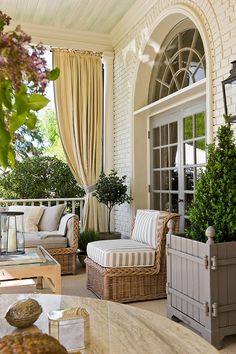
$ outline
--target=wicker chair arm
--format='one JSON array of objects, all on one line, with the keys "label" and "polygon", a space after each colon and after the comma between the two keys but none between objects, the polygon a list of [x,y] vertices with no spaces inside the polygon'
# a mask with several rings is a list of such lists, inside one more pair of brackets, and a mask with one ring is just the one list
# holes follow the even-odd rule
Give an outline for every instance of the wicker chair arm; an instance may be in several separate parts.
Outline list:
[{"label": "wicker chair arm", "polygon": [[78,235],[79,223],[79,219],[77,215],[73,215],[67,222],[66,236],[68,241],[68,245],[69,247],[77,250],[78,246]]}]

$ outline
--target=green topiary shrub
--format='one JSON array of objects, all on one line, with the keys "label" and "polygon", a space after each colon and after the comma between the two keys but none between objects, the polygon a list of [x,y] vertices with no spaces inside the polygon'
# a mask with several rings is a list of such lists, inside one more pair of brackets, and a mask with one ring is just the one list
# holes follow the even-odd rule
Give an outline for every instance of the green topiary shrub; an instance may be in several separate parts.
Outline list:
[{"label": "green topiary shrub", "polygon": [[99,202],[104,204],[107,206],[108,214],[108,233],[111,234],[110,228],[111,212],[114,206],[122,204],[125,202],[129,203],[132,199],[127,193],[127,186],[123,183],[125,183],[126,176],[119,177],[116,170],[112,170],[108,175],[101,173],[98,181],[96,184],[96,190],[93,194],[97,198]]},{"label": "green topiary shrub", "polygon": [[68,165],[55,157],[43,156],[38,157],[29,157],[17,163],[15,168],[9,173],[5,174],[5,176],[0,179],[0,190],[2,198],[16,198],[21,199],[25,198],[29,199],[40,198],[60,198],[81,197],[84,195],[84,191],[76,182],[72,174]]},{"label": "green topiary shrub", "polygon": [[205,230],[209,226],[214,226],[216,230],[215,242],[221,242],[236,241],[236,147],[230,122],[228,116],[225,116],[225,124],[218,128],[217,135],[217,143],[210,144],[207,149],[208,155],[206,170],[201,172],[200,178],[197,184],[194,201],[188,212],[190,227],[187,231],[187,237],[200,241],[206,242]]}]

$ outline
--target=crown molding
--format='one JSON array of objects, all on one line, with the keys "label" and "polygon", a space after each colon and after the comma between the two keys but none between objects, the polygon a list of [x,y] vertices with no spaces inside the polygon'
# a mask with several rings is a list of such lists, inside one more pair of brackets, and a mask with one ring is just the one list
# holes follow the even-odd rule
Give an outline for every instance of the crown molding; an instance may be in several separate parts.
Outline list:
[{"label": "crown molding", "polygon": [[[87,50],[113,52],[113,48],[111,39],[109,35],[94,32],[78,31],[49,26],[35,25],[27,23],[20,23],[22,30],[31,36],[32,42],[37,43],[41,42],[45,45],[49,45],[53,47],[61,47],[65,48]],[[11,20],[11,24],[8,28],[12,30],[19,24],[16,22]]]},{"label": "crown molding", "polygon": [[152,7],[156,4],[158,0],[137,0],[134,4],[129,10],[122,18],[117,24],[111,32],[110,36],[111,36],[113,46],[115,47],[118,43],[131,29],[133,27],[141,20]]}]

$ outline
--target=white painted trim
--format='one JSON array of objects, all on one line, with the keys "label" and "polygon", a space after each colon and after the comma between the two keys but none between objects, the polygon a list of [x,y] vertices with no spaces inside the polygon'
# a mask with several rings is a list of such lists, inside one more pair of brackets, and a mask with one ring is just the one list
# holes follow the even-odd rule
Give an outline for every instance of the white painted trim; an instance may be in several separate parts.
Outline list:
[{"label": "white painted trim", "polygon": [[[180,4],[171,6],[161,13],[157,17],[150,30],[150,34],[149,39],[151,38],[152,34],[159,25],[169,16],[174,14],[178,14],[183,15],[190,19],[194,23],[198,30],[201,36],[204,46],[207,66],[206,77],[206,109],[207,131],[207,143],[211,143],[213,139],[213,126],[212,115],[213,111],[212,102],[213,90],[212,81],[212,56],[210,39],[202,19],[190,6]],[[134,91],[136,87],[138,73],[140,62],[138,62],[136,69]],[[133,93],[133,102],[135,102],[135,90]],[[143,48],[143,53],[145,52],[145,48]],[[146,44],[148,44],[148,40]]]},{"label": "white painted trim", "polygon": [[[35,25],[27,23],[21,23],[21,27],[27,34],[31,35],[33,43],[43,42],[45,44],[57,47],[61,47],[75,49],[87,50],[106,51],[113,51],[112,43],[109,35],[93,32],[80,31],[76,31],[50,26]],[[10,30],[15,28],[18,24],[16,22],[12,21],[9,27]]]},{"label": "white painted trim", "polygon": [[103,155],[104,161],[104,172],[107,173],[114,167],[113,162],[113,154],[114,138],[113,115],[113,69],[114,53],[103,53],[102,61],[104,65],[104,123],[104,157]]},{"label": "white painted trim", "polygon": [[[151,40],[153,35],[158,29],[158,27],[164,25],[164,21],[167,20],[167,24],[170,16],[178,15],[187,17],[193,22],[199,31],[204,45],[206,58],[207,68],[206,78],[204,84],[205,88],[202,94],[206,96],[206,127],[207,143],[211,142],[213,137],[212,128],[213,124],[212,117],[212,96],[213,92],[212,77],[212,69],[214,54],[214,50],[212,50],[212,35],[209,28],[207,30],[204,23],[204,17],[201,17],[201,9],[197,10],[195,5],[183,5],[179,4],[177,5],[169,6],[167,9],[158,14],[152,24],[152,26],[149,30],[149,38],[143,47],[139,48],[144,55],[146,50],[147,51],[149,40]],[[133,116],[131,125],[132,145],[132,183],[135,198],[137,190],[136,170],[139,171],[135,166],[134,149],[135,141],[134,136],[135,126],[139,125],[140,127],[142,121],[144,123],[150,113],[146,112],[144,107],[137,110]],[[137,96],[135,96],[137,84],[140,84],[140,78],[144,79],[145,75],[139,70],[141,62],[137,61],[134,77],[133,96],[133,110],[135,106]],[[144,203],[139,199],[132,203],[134,210],[137,203]],[[195,97],[191,95],[191,99],[199,97],[201,94],[198,89]],[[203,83],[197,83],[195,88],[189,86],[189,90],[195,89]],[[147,162],[145,161],[142,168],[147,171]],[[143,95],[143,99],[139,98],[139,102],[146,102]],[[187,96],[188,88],[183,93]],[[180,99],[180,91],[176,93]],[[140,187],[145,188],[145,183]],[[147,81],[151,79],[146,76]],[[150,176],[146,176],[144,179],[144,183],[146,178]],[[145,19],[143,13],[143,22]],[[160,112],[162,107],[159,106]],[[141,184],[140,183],[138,187],[139,189]],[[149,201],[149,194],[147,200]],[[140,94],[139,90],[137,94]],[[147,17],[146,21],[148,21]],[[162,108],[164,108],[164,104]]]},{"label": "white painted trim", "polygon": [[128,11],[117,24],[111,32],[111,37],[114,48],[118,43],[131,29],[133,27],[142,19],[157,2],[157,0],[136,0],[135,4]]},{"label": "white painted trim", "polygon": [[135,119],[142,113],[146,112],[146,115],[151,116],[155,114],[161,113],[166,111],[177,106],[197,98],[204,96],[206,93],[206,79],[203,79],[203,80],[184,88],[180,91],[178,91],[157,101],[150,104],[134,112]]}]

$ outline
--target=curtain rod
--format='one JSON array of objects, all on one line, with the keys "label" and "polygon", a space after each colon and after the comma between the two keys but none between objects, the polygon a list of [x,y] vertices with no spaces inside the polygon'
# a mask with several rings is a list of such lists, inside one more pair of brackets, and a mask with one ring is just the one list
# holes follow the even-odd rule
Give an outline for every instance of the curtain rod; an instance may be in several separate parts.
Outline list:
[{"label": "curtain rod", "polygon": [[61,48],[57,47],[49,46],[50,50],[50,52],[57,51],[67,52],[72,53],[79,53],[83,55],[90,54],[90,55],[92,54],[93,55],[102,57],[103,56],[103,52],[99,52],[95,51],[87,50],[74,49],[68,48]]}]

